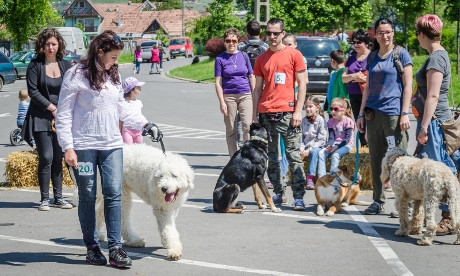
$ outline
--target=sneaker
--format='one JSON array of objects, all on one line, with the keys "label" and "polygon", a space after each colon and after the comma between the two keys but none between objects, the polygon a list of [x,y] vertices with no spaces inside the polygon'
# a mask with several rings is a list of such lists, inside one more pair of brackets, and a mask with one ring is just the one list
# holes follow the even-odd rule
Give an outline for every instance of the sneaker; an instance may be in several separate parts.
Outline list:
[{"label": "sneaker", "polygon": [[365,208],[364,214],[367,215],[375,215],[380,214],[385,212],[384,205],[377,202],[373,202],[366,210]]},{"label": "sneaker", "polygon": [[304,211],[305,209],[305,205],[303,199],[295,199],[293,203],[294,209],[296,211]]},{"label": "sneaker", "polygon": [[96,265],[106,265],[107,261],[106,257],[103,255],[101,251],[99,246],[95,245],[88,249],[87,248],[86,260],[89,264]]},{"label": "sneaker", "polygon": [[287,203],[287,199],[286,196],[279,194],[277,194],[272,198],[275,205],[285,205]]},{"label": "sneaker", "polygon": [[73,207],[73,205],[69,203],[65,200],[61,198],[62,199],[55,199],[53,206],[57,208],[66,209],[72,209]]},{"label": "sneaker", "polygon": [[[392,218],[399,218],[399,212],[396,210],[392,212],[391,211],[390,216]],[[411,207],[409,207],[408,212],[409,217],[412,217],[413,212],[413,208]]]},{"label": "sneaker", "polygon": [[40,211],[49,211],[50,209],[50,203],[49,199],[45,199],[47,200],[43,200],[40,205],[38,209]]},{"label": "sneaker", "polygon": [[315,184],[313,181],[313,179],[308,179],[306,182],[305,186],[306,190],[314,190]]},{"label": "sneaker", "polygon": [[130,266],[132,265],[132,261],[128,256],[126,252],[121,248],[119,247],[115,247],[109,251],[109,261],[112,266],[119,267],[125,267]]}]

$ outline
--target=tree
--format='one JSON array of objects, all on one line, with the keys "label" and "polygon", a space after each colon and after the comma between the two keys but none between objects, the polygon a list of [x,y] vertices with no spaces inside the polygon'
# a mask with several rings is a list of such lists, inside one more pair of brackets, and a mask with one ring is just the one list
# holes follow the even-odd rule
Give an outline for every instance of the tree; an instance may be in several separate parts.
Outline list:
[{"label": "tree", "polygon": [[161,4],[157,6],[157,10],[166,10],[181,9],[182,7],[182,1],[180,0],[164,0],[162,1],[158,1],[162,3]]},{"label": "tree", "polygon": [[48,0],[0,0],[0,2],[4,2],[0,6],[0,22],[6,25],[8,31],[11,35],[14,45],[16,51],[21,50],[22,44],[27,43],[30,37],[36,36],[42,28],[46,27],[51,22],[59,22],[57,12],[52,7]]},{"label": "tree", "polygon": [[194,26],[191,31],[187,33],[195,42],[204,45],[209,38],[222,37],[225,30],[231,27],[236,27],[243,35],[244,33],[243,28],[244,30],[245,23],[235,15],[235,9],[232,0],[215,0],[207,6],[207,11],[211,14],[205,17],[201,17],[195,20],[192,24]]},{"label": "tree", "polygon": [[456,35],[456,74],[459,74],[459,56],[460,52],[459,47],[459,43],[460,23],[460,2],[458,1],[447,1],[447,3],[446,8],[444,12],[444,16],[449,20],[455,22],[457,22]]}]

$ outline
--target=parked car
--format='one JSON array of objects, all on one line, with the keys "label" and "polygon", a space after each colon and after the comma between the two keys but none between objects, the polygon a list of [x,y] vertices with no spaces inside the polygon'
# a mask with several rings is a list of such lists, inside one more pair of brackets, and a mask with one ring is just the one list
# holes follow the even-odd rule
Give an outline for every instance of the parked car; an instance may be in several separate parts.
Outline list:
[{"label": "parked car", "polygon": [[34,57],[35,59],[35,52],[34,50],[30,50],[28,51],[20,51],[13,54],[10,58],[16,70],[16,73],[18,78],[25,77],[26,75],[27,69],[30,62]]},{"label": "parked car", "polygon": [[69,50],[65,50],[66,52],[66,56],[63,58],[70,61],[72,65],[73,65],[79,62],[81,58],[81,55],[79,55]]},{"label": "parked car", "polygon": [[193,44],[190,38],[188,37],[178,37],[176,38],[171,38],[169,42],[169,46],[168,47],[170,52],[171,58],[175,58],[177,56],[193,57],[194,55],[193,48]]},{"label": "parked car", "polygon": [[13,64],[10,59],[1,52],[0,53],[0,92],[3,88],[3,85],[6,84],[14,83],[17,79],[17,75],[15,70]]},{"label": "parked car", "polygon": [[341,49],[340,45],[337,40],[331,38],[315,36],[297,36],[297,48],[307,60],[307,66],[309,82],[307,88],[307,92],[317,92],[326,93],[330,78],[331,72],[333,69],[330,64],[330,58],[329,54],[334,50]]},{"label": "parked car", "polygon": [[158,40],[152,40],[148,41],[145,41],[141,43],[142,53],[141,52],[141,57],[143,61],[150,62],[151,58],[151,50],[153,47],[153,45],[157,45],[157,48],[162,47],[165,52],[163,55],[163,60],[165,60],[165,58],[168,62],[170,59],[170,52],[168,48],[164,45],[162,41]]},{"label": "parked car", "polygon": [[[17,76],[18,78],[25,77],[26,75],[27,69],[31,60],[35,58],[35,50],[30,50],[26,51],[23,51],[17,52],[10,57],[11,60],[16,70]],[[73,65],[80,60],[80,56],[74,53],[69,50],[66,50],[66,56],[64,56],[64,59],[67,60]]]}]

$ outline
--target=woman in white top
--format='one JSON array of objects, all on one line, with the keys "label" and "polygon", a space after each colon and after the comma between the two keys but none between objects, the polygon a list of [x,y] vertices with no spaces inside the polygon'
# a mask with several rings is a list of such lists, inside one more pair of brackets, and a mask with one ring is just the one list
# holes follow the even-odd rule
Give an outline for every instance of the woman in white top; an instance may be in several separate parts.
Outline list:
[{"label": "woman in white top", "polygon": [[123,93],[120,74],[118,70],[117,59],[124,45],[120,38],[112,31],[105,31],[96,37],[91,43],[87,57],[77,65],[68,70],[64,77],[59,100],[59,108],[56,118],[56,127],[59,143],[65,153],[65,160],[73,169],[77,182],[79,197],[78,213],[84,242],[87,248],[86,262],[95,265],[104,265],[108,262],[100,249],[99,241],[96,234],[95,204],[97,185],[97,169],[100,170],[107,233],[110,265],[118,267],[124,267],[131,266],[132,262],[122,248],[121,237],[121,189],[123,170],[123,142],[119,127],[119,115],[123,98]]}]

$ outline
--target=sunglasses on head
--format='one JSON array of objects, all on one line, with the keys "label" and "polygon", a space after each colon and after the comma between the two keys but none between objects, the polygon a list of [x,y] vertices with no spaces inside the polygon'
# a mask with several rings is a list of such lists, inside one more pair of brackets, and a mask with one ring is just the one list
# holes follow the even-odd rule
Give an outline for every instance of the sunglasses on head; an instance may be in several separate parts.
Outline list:
[{"label": "sunglasses on head", "polygon": [[272,35],[276,36],[275,37],[279,36],[282,32],[273,32],[267,31],[265,32],[266,36],[270,37]]},{"label": "sunglasses on head", "polygon": [[352,41],[353,46],[354,45],[358,44],[359,45],[363,43],[363,41]]},{"label": "sunglasses on head", "polygon": [[235,44],[239,42],[238,41],[237,39],[225,39],[225,43],[231,43]]},{"label": "sunglasses on head", "polygon": [[117,35],[113,37],[112,40],[116,45],[118,43],[121,42],[121,38]]},{"label": "sunglasses on head", "polygon": [[345,110],[343,108],[337,107],[331,107],[330,110],[333,111],[337,112],[340,111]]}]

